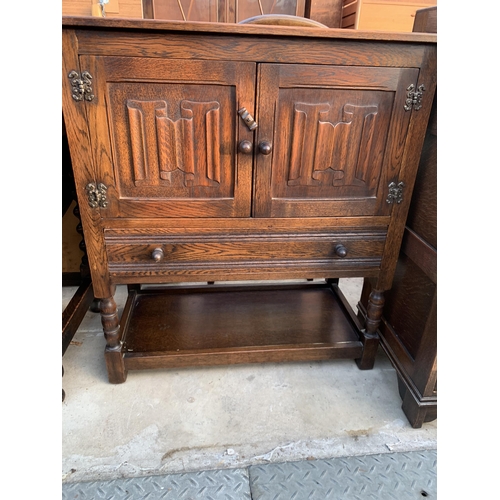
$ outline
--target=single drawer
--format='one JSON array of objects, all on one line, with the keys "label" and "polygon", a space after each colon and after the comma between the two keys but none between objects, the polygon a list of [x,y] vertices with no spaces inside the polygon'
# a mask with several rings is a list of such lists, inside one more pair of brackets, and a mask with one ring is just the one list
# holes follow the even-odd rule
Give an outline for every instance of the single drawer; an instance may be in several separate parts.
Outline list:
[{"label": "single drawer", "polygon": [[291,269],[309,267],[329,269],[336,268],[379,267],[386,237],[386,231],[356,231],[286,234],[281,233],[269,234],[253,234],[247,232],[243,234],[207,234],[171,235],[159,233],[144,234],[143,230],[140,235],[106,235],[106,248],[111,274],[132,272],[169,273],[184,270],[187,274],[201,270],[228,270],[244,267],[270,269],[275,267]]}]

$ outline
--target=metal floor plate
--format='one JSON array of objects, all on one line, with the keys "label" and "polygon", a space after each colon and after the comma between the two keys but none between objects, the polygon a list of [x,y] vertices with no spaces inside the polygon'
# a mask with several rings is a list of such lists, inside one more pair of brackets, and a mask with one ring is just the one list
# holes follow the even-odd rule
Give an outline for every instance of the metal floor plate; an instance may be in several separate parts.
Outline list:
[{"label": "metal floor plate", "polygon": [[347,457],[324,460],[316,460],[251,466],[247,469],[222,470],[93,482],[64,483],[62,500],[163,500],[316,500],[420,500],[437,498],[437,450],[425,450],[412,452],[369,455],[358,457]]},{"label": "metal floor plate", "polygon": [[343,500],[410,500],[437,499],[436,477],[437,455],[436,449],[431,451],[381,454],[323,460],[317,460],[249,467],[252,500],[324,500],[328,499]]},{"label": "metal floor plate", "polygon": [[63,484],[63,491],[62,500],[180,500],[251,500],[248,471],[244,469],[234,469],[232,470],[221,470],[160,476],[154,476],[106,481],[71,483]]}]

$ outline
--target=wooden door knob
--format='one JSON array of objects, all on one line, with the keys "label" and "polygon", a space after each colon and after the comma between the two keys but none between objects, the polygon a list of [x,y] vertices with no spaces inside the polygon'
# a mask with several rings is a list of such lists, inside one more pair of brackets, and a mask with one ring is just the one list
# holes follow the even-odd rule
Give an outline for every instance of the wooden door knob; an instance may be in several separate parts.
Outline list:
[{"label": "wooden door knob", "polygon": [[337,246],[336,244],[335,251],[336,255],[342,258],[346,256],[347,254],[347,250],[342,244],[338,244]]},{"label": "wooden door knob", "polygon": [[267,141],[262,141],[261,143],[260,141],[259,148],[260,152],[264,155],[269,155],[272,151],[272,144]]},{"label": "wooden door knob", "polygon": [[252,153],[253,147],[253,146],[251,142],[247,140],[241,140],[239,144],[239,150],[241,153],[248,154]]},{"label": "wooden door knob", "polygon": [[152,253],[152,259],[156,262],[160,262],[164,257],[164,253],[162,249],[160,248],[155,248]]}]

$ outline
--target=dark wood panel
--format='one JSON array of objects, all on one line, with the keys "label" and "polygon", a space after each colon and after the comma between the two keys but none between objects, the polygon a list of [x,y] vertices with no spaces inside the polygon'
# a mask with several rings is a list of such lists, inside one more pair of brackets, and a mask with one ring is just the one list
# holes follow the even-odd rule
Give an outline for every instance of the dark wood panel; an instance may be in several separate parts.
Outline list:
[{"label": "dark wood panel", "polygon": [[406,225],[433,247],[437,250],[437,141],[435,137],[435,133],[429,128],[425,139],[416,180],[412,199]]},{"label": "dark wood panel", "polygon": [[252,362],[258,358],[269,361],[305,359],[299,352],[306,355],[309,350],[313,359],[328,359],[361,354],[361,344],[355,328],[345,316],[340,302],[329,287],[304,286],[293,289],[280,288],[268,290],[256,289],[192,289],[188,291],[163,290],[159,292],[143,291],[131,294],[134,314],[128,323],[124,338],[125,344],[123,350],[129,368],[140,363],[147,363],[150,368],[155,362],[172,366],[184,366],[186,357],[209,364],[222,362]]},{"label": "dark wood panel", "polygon": [[411,259],[424,273],[434,284],[437,283],[437,256],[436,249],[431,246],[420,236],[408,227],[406,227],[401,248],[401,251]]},{"label": "dark wood panel", "polygon": [[393,286],[386,294],[386,305],[384,309],[384,316],[397,334],[398,339],[409,353],[413,362],[416,357],[427,321],[427,316],[421,312],[430,310],[436,290],[436,286],[411,259],[402,254],[399,259]]}]

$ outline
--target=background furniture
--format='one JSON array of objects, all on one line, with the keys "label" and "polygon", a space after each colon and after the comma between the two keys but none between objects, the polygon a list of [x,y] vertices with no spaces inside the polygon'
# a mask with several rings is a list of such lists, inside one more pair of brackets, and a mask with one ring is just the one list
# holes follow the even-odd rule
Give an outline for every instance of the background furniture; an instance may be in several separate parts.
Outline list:
[{"label": "background furniture", "polygon": [[417,10],[437,5],[437,0],[343,0],[343,8],[341,26],[343,28],[366,30],[374,30],[404,32],[412,32]]},{"label": "background furniture", "polygon": [[289,15],[309,18],[317,21],[329,27],[340,27],[341,20],[342,0],[287,0],[279,3],[274,0],[143,0],[143,18],[148,19],[155,19],[236,23],[260,15]]},{"label": "background furniture", "polygon": [[[106,16],[121,18],[142,18],[142,0],[109,0],[105,7]],[[99,0],[62,0],[62,15],[83,16],[88,16],[95,15],[99,10]]]},{"label": "background furniture", "polygon": [[[437,131],[436,102],[434,101],[432,113],[429,122],[419,167],[392,289],[386,295],[386,303],[379,332],[381,340],[381,344],[397,371],[400,392],[403,402],[403,409],[413,427],[421,427],[422,423],[433,420],[437,417]],[[419,31],[436,32],[437,7],[419,10],[415,22],[415,29]],[[363,318],[372,286],[369,280],[365,280],[359,307]]]},{"label": "background furniture", "polygon": [[[340,27],[341,18],[342,0],[289,0],[278,2],[270,0],[110,0],[105,6],[106,17],[127,18],[163,19],[197,21],[226,22],[239,22],[250,17],[263,14],[281,14],[294,15],[313,19],[330,27]],[[98,0],[62,0],[62,15],[83,16],[91,16],[99,12],[98,5]]]},{"label": "background furniture", "polygon": [[[83,230],[80,222],[75,229],[81,237],[79,248],[83,251],[79,272],[69,273],[63,273],[62,278],[62,286],[78,286],[77,290],[64,310],[62,314],[62,355],[63,357],[82,320],[94,301],[94,295],[85,247],[85,242],[83,236]],[[62,214],[64,216],[72,205],[76,197],[75,187],[68,144],[66,134],[63,132],[62,143]],[[79,209],[77,204],[73,211],[76,217],[79,218]],[[65,394],[63,389],[62,394],[62,398],[64,401]],[[93,308],[96,310],[97,306]]]},{"label": "background furniture", "polygon": [[[262,14],[285,14],[311,18],[333,28],[339,27],[343,28],[405,32],[412,32],[416,10],[436,5],[437,0],[288,0],[284,2],[274,2],[270,0],[110,0],[105,6],[106,17],[122,18],[179,19],[224,22],[238,22],[249,17]],[[81,16],[92,16],[99,12],[99,0],[62,0],[62,15]]]},{"label": "background furniture", "polygon": [[[128,370],[195,365],[346,358],[355,359],[362,370],[372,368],[378,345],[377,331],[384,303],[384,293],[391,285],[435,87],[435,36],[422,34],[383,35],[317,28],[135,20],[63,18],[63,108],[95,295],[100,299],[109,382],[124,383]],[[337,287],[338,277],[363,276],[374,278],[365,320],[362,325]],[[129,298],[120,320],[113,296],[116,284],[129,284]],[[295,279],[289,284],[219,285],[219,281]],[[188,282],[216,282],[212,285],[174,285]]]}]

